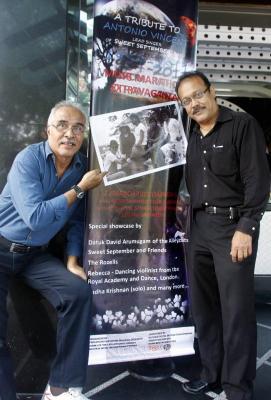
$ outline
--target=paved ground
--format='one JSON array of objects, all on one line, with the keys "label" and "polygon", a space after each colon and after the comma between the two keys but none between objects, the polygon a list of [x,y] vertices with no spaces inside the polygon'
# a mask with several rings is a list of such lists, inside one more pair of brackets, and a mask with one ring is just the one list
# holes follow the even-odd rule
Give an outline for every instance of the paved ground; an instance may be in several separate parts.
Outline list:
[{"label": "paved ground", "polygon": [[[182,400],[191,399],[191,396],[183,392],[181,388],[181,382],[195,378],[199,372],[200,366],[200,362],[197,356],[191,356],[187,357],[178,357],[171,360],[158,360],[141,364],[125,363],[89,367],[88,373],[91,386],[86,388],[86,396],[94,400],[165,400],[169,399],[174,400]],[[270,400],[271,394],[271,303],[259,303],[257,306],[258,337],[257,378],[255,384],[255,400]],[[219,393],[209,392],[207,395],[197,396],[197,400],[203,400],[212,399],[221,400],[225,398],[223,393]],[[150,381],[146,380],[152,374],[157,376],[171,372],[171,361],[174,361],[174,370],[171,376],[162,380]],[[40,400],[42,394],[19,394],[19,400]],[[133,375],[137,374],[146,375],[144,380],[135,378]],[[143,373],[141,368],[144,368],[145,372]]]}]

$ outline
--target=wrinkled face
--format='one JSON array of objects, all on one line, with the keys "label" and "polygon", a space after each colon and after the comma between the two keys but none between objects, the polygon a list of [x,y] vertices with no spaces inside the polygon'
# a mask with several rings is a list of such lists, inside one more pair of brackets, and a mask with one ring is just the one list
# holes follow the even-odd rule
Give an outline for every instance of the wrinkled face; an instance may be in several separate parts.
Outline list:
[{"label": "wrinkled face", "polygon": [[83,142],[84,136],[85,118],[83,114],[77,109],[71,106],[63,106],[55,111],[55,112],[48,122],[47,132],[49,145],[55,156],[56,160],[67,159],[67,161],[71,160],[75,154],[80,148]]},{"label": "wrinkled face", "polygon": [[[206,124],[210,121],[216,117],[218,108],[215,97],[215,90],[211,85],[208,90],[205,83],[200,77],[194,76],[184,79],[180,84],[178,91],[178,96],[181,102],[187,103],[187,99],[191,100],[189,104],[183,105],[189,117],[196,121],[200,126]],[[201,98],[197,98],[199,94],[203,96]]]}]

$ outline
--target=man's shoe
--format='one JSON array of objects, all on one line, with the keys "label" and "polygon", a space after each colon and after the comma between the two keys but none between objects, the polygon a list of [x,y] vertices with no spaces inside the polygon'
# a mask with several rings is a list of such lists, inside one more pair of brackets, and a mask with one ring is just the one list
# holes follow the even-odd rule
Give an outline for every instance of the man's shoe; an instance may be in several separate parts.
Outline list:
[{"label": "man's shoe", "polygon": [[191,394],[200,394],[217,389],[221,387],[221,384],[217,382],[211,383],[209,383],[200,379],[199,380],[195,380],[188,382],[182,384],[182,387],[185,392]]},{"label": "man's shoe", "polygon": [[48,384],[43,395],[42,400],[92,400],[83,395],[82,392],[82,388],[69,388],[68,391],[61,394],[57,396],[52,395],[49,384]]}]

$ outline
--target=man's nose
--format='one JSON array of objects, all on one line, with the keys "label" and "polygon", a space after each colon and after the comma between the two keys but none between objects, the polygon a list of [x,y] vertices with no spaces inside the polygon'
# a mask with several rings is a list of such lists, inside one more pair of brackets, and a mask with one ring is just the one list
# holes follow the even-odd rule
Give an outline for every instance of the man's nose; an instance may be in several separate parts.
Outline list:
[{"label": "man's nose", "polygon": [[73,131],[73,127],[71,126],[69,126],[66,130],[64,136],[71,137],[75,136]]},{"label": "man's nose", "polygon": [[199,99],[193,98],[191,96],[191,104],[192,108],[196,103],[196,106],[199,102]]}]

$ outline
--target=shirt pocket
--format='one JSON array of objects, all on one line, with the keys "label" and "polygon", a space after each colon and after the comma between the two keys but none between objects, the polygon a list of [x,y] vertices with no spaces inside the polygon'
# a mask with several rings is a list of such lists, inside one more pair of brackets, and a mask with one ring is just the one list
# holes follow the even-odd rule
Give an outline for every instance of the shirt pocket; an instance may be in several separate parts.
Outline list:
[{"label": "shirt pocket", "polygon": [[238,165],[236,151],[235,147],[231,144],[230,146],[212,147],[210,154],[209,166],[211,170],[215,175],[222,176],[230,176],[235,175],[238,171]]}]

